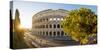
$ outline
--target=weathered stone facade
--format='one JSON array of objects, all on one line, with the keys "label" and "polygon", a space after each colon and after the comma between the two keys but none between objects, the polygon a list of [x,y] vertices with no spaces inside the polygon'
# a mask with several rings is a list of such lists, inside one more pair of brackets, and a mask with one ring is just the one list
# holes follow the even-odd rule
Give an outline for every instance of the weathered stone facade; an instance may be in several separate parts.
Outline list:
[{"label": "weathered stone facade", "polygon": [[32,34],[41,36],[46,37],[51,39],[62,40],[70,40],[71,38],[64,33],[61,25],[60,24],[61,21],[64,20],[64,17],[67,16],[68,11],[63,9],[54,10],[50,9],[42,11],[41,11],[33,16],[32,21]]}]

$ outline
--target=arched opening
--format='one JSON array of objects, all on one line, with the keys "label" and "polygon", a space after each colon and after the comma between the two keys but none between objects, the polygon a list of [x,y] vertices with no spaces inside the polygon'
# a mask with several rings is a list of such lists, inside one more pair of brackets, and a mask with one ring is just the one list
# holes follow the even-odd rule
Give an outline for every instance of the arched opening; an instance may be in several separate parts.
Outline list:
[{"label": "arched opening", "polygon": [[48,25],[46,25],[46,28],[48,28]]},{"label": "arched opening", "polygon": [[63,28],[62,24],[61,27],[62,28]]},{"label": "arched opening", "polygon": [[53,32],[53,36],[56,36],[56,32]]},{"label": "arched opening", "polygon": [[55,29],[56,27],[55,23],[54,25],[53,25]]},{"label": "arched opening", "polygon": [[46,32],[46,37],[48,34],[48,32]]},{"label": "arched opening", "polygon": [[43,28],[45,28],[45,25],[43,25]]},{"label": "arched opening", "polygon": [[42,19],[43,23],[45,20],[46,19]]},{"label": "arched opening", "polygon": [[60,36],[60,32],[58,30],[57,35],[58,36]]},{"label": "arched opening", "polygon": [[57,28],[60,28],[60,25],[58,23]]},{"label": "arched opening", "polygon": [[64,36],[64,32],[62,30],[61,32],[61,36]]},{"label": "arched opening", "polygon": [[48,21],[48,18],[45,20]]},{"label": "arched opening", "polygon": [[45,32],[43,30],[43,35],[45,35]]},{"label": "arched opening", "polygon": [[52,36],[52,32],[51,31],[49,32],[50,36]]},{"label": "arched opening", "polygon": [[50,28],[52,28],[52,25],[50,23]]}]

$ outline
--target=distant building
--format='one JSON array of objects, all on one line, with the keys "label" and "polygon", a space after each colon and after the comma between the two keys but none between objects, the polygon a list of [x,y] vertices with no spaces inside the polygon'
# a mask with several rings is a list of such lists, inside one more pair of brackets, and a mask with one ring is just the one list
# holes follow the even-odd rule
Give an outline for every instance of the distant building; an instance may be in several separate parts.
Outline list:
[{"label": "distant building", "polygon": [[32,21],[32,34],[41,36],[52,39],[59,40],[71,40],[71,38],[70,37],[65,34],[67,33],[64,33],[64,32],[61,25],[60,24],[61,21],[63,21],[65,16],[67,16],[68,11],[63,9],[54,10],[50,9],[42,11],[41,11],[33,16]]}]

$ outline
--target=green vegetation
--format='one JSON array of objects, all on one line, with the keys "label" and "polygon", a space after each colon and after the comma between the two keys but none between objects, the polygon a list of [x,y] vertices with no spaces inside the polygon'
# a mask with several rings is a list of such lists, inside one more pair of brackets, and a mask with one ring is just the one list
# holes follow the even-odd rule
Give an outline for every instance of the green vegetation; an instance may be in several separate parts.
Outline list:
[{"label": "green vegetation", "polygon": [[96,43],[97,38],[96,40],[97,36],[96,38],[97,33],[96,35],[97,31],[97,15],[92,11],[90,10],[92,9],[83,8],[79,8],[81,9],[77,9],[69,11],[68,16],[65,17],[63,22],[62,20],[61,23],[61,24],[63,27],[64,32],[68,34],[73,40],[81,42],[79,43],[81,44],[89,44]]},{"label": "green vegetation", "polygon": [[13,43],[12,48],[16,49],[27,48],[28,47],[25,43],[23,38],[24,36],[24,29],[20,29],[19,26],[21,25],[19,15],[20,15],[18,9],[16,9],[15,16],[15,21],[14,19],[12,25],[13,23],[13,30],[12,28],[13,34],[12,32],[13,40],[12,38],[13,42],[12,45]]}]

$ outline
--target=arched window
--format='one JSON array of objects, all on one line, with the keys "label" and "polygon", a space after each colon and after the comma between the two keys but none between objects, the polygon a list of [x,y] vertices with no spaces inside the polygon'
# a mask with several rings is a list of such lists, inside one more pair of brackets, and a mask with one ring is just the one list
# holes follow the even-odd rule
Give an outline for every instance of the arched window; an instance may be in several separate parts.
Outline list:
[{"label": "arched window", "polygon": [[48,28],[48,25],[46,25],[46,28]]},{"label": "arched window", "polygon": [[58,30],[57,35],[58,36],[60,36],[60,32]]},{"label": "arched window", "polygon": [[68,35],[66,34],[68,33],[64,33],[64,36]]},{"label": "arched window", "polygon": [[63,28],[62,24],[61,27],[62,28]]},{"label": "arched window", "polygon": [[56,36],[56,32],[53,32],[53,36]]},{"label": "arched window", "polygon": [[45,28],[45,25],[43,25],[43,28]]},{"label": "arched window", "polygon": [[50,23],[50,28],[52,28],[52,25]]},{"label": "arched window", "polygon": [[58,22],[60,19],[61,18],[57,18]]},{"label": "arched window", "polygon": [[52,32],[51,31],[49,32],[50,36],[52,36]]},{"label": "arched window", "polygon": [[48,18],[45,20],[48,21]]},{"label": "arched window", "polygon": [[56,19],[57,18],[53,18],[54,22]]},{"label": "arched window", "polygon": [[46,37],[48,34],[48,30],[46,33]]},{"label": "arched window", "polygon": [[56,25],[54,23],[54,28],[56,28]]},{"label": "arched window", "polygon": [[62,21],[65,19],[61,18]]},{"label": "arched window", "polygon": [[54,19],[51,18],[48,20],[52,21]]},{"label": "arched window", "polygon": [[44,23],[45,20],[46,19],[42,19]]},{"label": "arched window", "polygon": [[64,32],[62,30],[61,32],[61,36],[64,36]]},{"label": "arched window", "polygon": [[58,23],[57,28],[60,28],[60,25]]},{"label": "arched window", "polygon": [[43,30],[43,35],[45,35],[45,32]]}]

